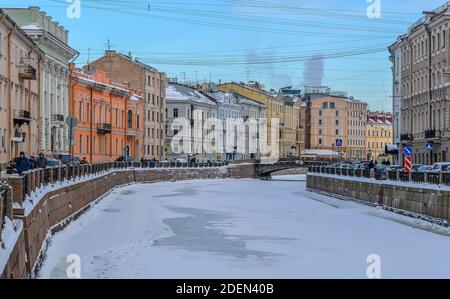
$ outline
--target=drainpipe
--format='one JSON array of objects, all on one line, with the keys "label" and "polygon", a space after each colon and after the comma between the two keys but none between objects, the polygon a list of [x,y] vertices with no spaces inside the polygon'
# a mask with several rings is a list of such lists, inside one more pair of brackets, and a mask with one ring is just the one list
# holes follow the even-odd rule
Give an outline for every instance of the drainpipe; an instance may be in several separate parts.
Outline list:
[{"label": "drainpipe", "polygon": [[[8,42],[7,51],[8,76],[8,95],[9,119],[8,132],[10,139],[9,145],[10,145],[9,155],[9,159],[13,159],[13,143],[12,139],[13,135],[13,111],[12,100],[11,87],[13,86],[12,82],[11,65],[11,37],[14,31],[15,31],[15,27],[13,26],[9,31],[7,37]],[[2,20],[4,17],[4,15],[2,15]]]},{"label": "drainpipe", "polygon": [[[431,68],[431,60],[432,56],[431,51],[432,51],[431,46],[432,45],[431,40],[431,31],[428,25],[429,24],[425,24],[425,28],[427,33],[428,41],[427,48],[428,46],[428,52],[427,50],[428,55],[427,60],[428,60],[427,65],[428,63],[428,86],[429,116],[429,128],[427,129],[431,130],[433,126],[432,119],[432,106],[431,102],[432,96],[432,84],[431,77],[432,73]],[[433,163],[433,152],[431,149],[430,154],[430,165],[434,164]]]},{"label": "drainpipe", "polygon": [[88,85],[90,89],[90,130],[90,145],[89,143],[90,149],[89,153],[91,164],[93,161],[93,112],[94,108],[93,103],[93,83],[89,82]]}]

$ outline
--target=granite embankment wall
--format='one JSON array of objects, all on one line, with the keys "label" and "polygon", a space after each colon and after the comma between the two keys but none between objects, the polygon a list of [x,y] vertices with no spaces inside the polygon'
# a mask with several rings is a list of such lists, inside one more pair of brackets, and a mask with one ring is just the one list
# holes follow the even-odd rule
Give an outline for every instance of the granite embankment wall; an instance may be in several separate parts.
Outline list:
[{"label": "granite embankment wall", "polygon": [[333,175],[311,173],[307,175],[307,188],[311,191],[317,191],[334,196],[353,199],[379,205],[397,210],[433,218],[443,223],[449,222],[450,218],[450,187],[427,184],[417,184],[409,182],[379,181],[372,179],[344,177]]},{"label": "granite embankment wall", "polygon": [[[14,218],[23,222],[23,228],[18,234],[17,240],[11,252],[4,268],[0,270],[0,278],[28,278],[33,276],[36,269],[43,259],[47,245],[48,235],[62,229],[69,223],[89,208],[92,203],[101,198],[116,187],[134,183],[147,183],[177,180],[236,178],[256,178],[255,165],[248,164],[216,168],[146,169],[134,169],[114,170],[87,180],[77,182],[58,188],[53,188],[41,195],[38,189],[34,195],[39,194],[39,198],[32,203],[26,201],[20,206],[16,205],[14,211]],[[12,182],[15,188],[22,188],[19,182]]]}]

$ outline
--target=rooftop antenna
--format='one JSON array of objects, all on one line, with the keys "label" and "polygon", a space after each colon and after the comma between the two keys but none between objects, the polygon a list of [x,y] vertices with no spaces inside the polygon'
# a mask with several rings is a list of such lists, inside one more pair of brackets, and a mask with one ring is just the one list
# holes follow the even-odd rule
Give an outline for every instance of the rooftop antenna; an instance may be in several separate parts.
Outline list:
[{"label": "rooftop antenna", "polygon": [[111,45],[109,36],[106,44],[105,42],[105,45],[108,51],[112,51],[111,50],[113,46],[114,45]]},{"label": "rooftop antenna", "polygon": [[251,73],[249,69],[250,68],[247,68],[245,73],[247,77],[247,84],[250,80],[250,77]]},{"label": "rooftop antenna", "polygon": [[88,56],[87,61],[88,71],[90,71],[90,46],[88,49]]}]

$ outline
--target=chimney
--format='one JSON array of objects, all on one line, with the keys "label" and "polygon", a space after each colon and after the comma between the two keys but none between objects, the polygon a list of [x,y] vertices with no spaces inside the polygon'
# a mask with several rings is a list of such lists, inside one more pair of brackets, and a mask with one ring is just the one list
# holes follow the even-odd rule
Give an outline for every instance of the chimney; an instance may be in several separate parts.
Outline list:
[{"label": "chimney", "polygon": [[128,53],[129,58],[132,59],[132,54],[130,50]]}]

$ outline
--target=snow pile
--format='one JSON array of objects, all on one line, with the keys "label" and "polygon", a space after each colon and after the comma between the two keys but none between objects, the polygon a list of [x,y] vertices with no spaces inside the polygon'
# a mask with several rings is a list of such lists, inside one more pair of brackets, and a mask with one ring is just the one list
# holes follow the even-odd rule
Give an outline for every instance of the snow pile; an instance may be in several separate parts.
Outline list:
[{"label": "snow pile", "polygon": [[4,230],[0,230],[1,234],[1,240],[2,246],[0,246],[0,274],[3,272],[11,254],[23,228],[23,224],[22,221],[18,220],[11,221],[7,216],[5,220],[5,225],[3,229]]}]

